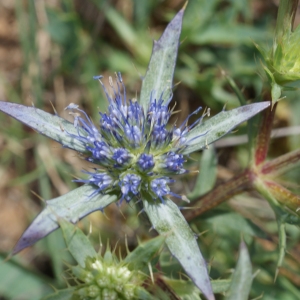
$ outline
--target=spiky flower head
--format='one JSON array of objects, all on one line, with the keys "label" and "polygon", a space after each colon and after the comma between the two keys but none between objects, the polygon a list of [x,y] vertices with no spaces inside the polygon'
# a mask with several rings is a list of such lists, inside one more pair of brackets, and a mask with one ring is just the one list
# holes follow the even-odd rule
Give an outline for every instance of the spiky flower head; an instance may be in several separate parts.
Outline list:
[{"label": "spiky flower head", "polygon": [[116,246],[112,252],[108,241],[104,255],[101,255],[104,246],[101,242],[99,252],[96,252],[89,238],[84,234],[82,230],[66,220],[58,218],[58,221],[61,227],[63,235],[67,248],[77,263],[77,266],[69,266],[69,270],[67,270],[68,288],[56,291],[42,299],[43,300],[71,299],[84,300],[124,300],[137,299],[152,300],[157,299],[151,295],[153,285],[149,280],[149,273],[153,275],[151,261],[159,252],[165,240],[163,237],[157,237],[138,245],[131,253],[127,246],[127,255],[124,257],[116,255]]},{"label": "spiky flower head", "polygon": [[258,45],[255,45],[261,53],[265,61],[264,69],[272,88],[272,99],[276,100],[281,97],[281,92],[285,90],[291,90],[295,89],[292,84],[300,80],[300,57],[299,53],[300,33],[300,25],[293,32],[293,26],[297,5],[295,1],[280,1],[277,18],[275,34],[272,47],[268,50],[265,49]]},{"label": "spiky flower head", "polygon": [[97,299],[106,300],[119,300],[139,299],[138,296],[142,288],[142,284],[146,276],[136,270],[130,270],[129,266],[125,262],[119,261],[117,257],[108,249],[103,257],[99,255],[97,258],[87,258],[86,260],[85,267],[77,266],[72,268],[72,275],[75,281],[79,283],[77,287],[74,291],[74,295],[76,295],[83,300]]},{"label": "spiky flower head", "polygon": [[299,52],[300,34],[300,25],[293,32],[289,29],[283,34],[281,40],[274,45],[273,48],[268,51],[258,46],[257,47],[260,51],[263,56],[266,63],[265,70],[268,76],[271,81],[275,81],[279,85],[284,85],[292,83],[296,81],[300,80],[300,56]]},{"label": "spiky flower head", "polygon": [[86,160],[98,166],[91,172],[86,172],[89,178],[75,181],[94,185],[98,187],[90,197],[98,193],[117,192],[120,196],[120,203],[124,200],[128,202],[134,199],[138,200],[143,195],[148,195],[163,202],[165,197],[169,195],[184,199],[186,198],[170,191],[169,184],[175,182],[170,176],[187,172],[184,168],[185,161],[182,152],[190,141],[186,138],[188,131],[199,122],[203,116],[191,126],[187,126],[188,117],[182,125],[178,127],[175,125],[168,127],[168,123],[173,110],[168,108],[168,103],[164,103],[161,94],[158,98],[153,90],[147,111],[134,99],[127,100],[125,88],[120,73],[117,73],[115,85],[111,77],[109,81],[113,95],[109,94],[101,80],[101,76],[94,77],[100,81],[109,102],[108,113],[100,113],[100,122],[96,127],[89,117],[77,105],[71,104],[66,108],[74,116],[74,125],[78,130],[78,135],[70,135],[84,144],[86,151]]}]

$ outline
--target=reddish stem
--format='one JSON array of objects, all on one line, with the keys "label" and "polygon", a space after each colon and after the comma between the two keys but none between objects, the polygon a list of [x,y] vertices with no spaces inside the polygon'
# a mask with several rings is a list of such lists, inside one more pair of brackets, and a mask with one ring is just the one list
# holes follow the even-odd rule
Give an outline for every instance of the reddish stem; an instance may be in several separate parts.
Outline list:
[{"label": "reddish stem", "polygon": [[277,103],[274,104],[274,105],[267,109],[263,112],[262,121],[260,125],[260,129],[259,129],[256,141],[256,147],[254,155],[255,163],[256,166],[260,165],[266,158],[269,146],[272,127],[277,105]]},{"label": "reddish stem", "polygon": [[300,159],[300,149],[295,150],[272,160],[265,163],[264,164],[261,169],[261,173],[265,175],[265,174],[269,174],[273,176],[278,176],[298,166]]},{"label": "reddish stem", "polygon": [[[255,176],[254,172],[248,169],[247,168],[244,172],[238,175],[226,182],[218,186],[214,189],[203,196],[189,205],[190,209],[183,211],[183,214],[188,222],[205,212],[217,206],[223,202],[240,193],[252,188],[253,176]],[[200,205],[199,207],[195,207],[195,205]]]},{"label": "reddish stem", "polygon": [[287,206],[289,208],[295,213],[299,214],[300,212],[300,196],[293,193],[288,190],[279,184],[273,181],[269,180],[264,180],[264,183],[267,187],[271,194],[275,197],[277,201],[283,205]]}]

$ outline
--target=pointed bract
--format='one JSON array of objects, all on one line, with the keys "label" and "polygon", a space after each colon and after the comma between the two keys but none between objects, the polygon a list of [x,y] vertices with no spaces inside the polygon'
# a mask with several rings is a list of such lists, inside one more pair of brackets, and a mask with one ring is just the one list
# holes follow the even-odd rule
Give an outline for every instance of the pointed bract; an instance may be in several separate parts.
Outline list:
[{"label": "pointed bract", "polygon": [[168,104],[172,97],[173,79],[177,56],[178,51],[180,34],[181,34],[182,20],[185,8],[182,8],[177,14],[170,23],[169,23],[164,32],[158,41],[154,41],[152,53],[146,74],[143,80],[140,98],[140,103],[145,110],[148,106],[152,94],[153,92],[158,99],[162,93],[163,95],[164,104]]},{"label": "pointed bract", "polygon": [[84,133],[80,128],[76,129],[73,124],[62,118],[56,115],[53,115],[34,107],[30,107],[15,103],[0,101],[0,111],[1,111],[11,116],[21,122],[32,128],[41,134],[46,136],[60,143],[64,147],[72,149],[81,152],[85,152],[86,150],[85,146],[80,140],[72,138],[72,135],[78,135],[78,129],[83,135]]},{"label": "pointed bract", "polygon": [[249,299],[249,296],[252,283],[252,267],[248,251],[245,243],[242,241],[240,245],[240,251],[237,266],[234,273],[233,272],[232,280],[226,300],[245,300]]},{"label": "pointed bract", "polygon": [[64,195],[46,202],[46,206],[43,210],[34,220],[24,233],[16,245],[13,250],[13,255],[25,248],[32,245],[39,240],[43,238],[59,227],[58,218],[63,218],[73,223],[75,223],[85,216],[94,211],[104,209],[105,207],[118,199],[116,195],[104,195],[98,194],[94,197],[90,199],[90,195],[97,189],[91,185],[84,185]]},{"label": "pointed bract", "polygon": [[207,270],[206,263],[199,249],[195,235],[182,215],[178,207],[173,201],[166,199],[164,204],[160,203],[151,203],[147,200],[143,201],[145,210],[153,226],[158,232],[166,237],[166,243],[171,253],[181,264],[185,271],[195,284],[202,292],[208,300],[211,300],[215,299],[213,293]]},{"label": "pointed bract", "polygon": [[187,134],[186,139],[188,140],[186,148],[183,151],[184,154],[188,154],[206,147],[213,142],[214,142],[233,130],[235,127],[251,118],[258,113],[263,110],[270,106],[269,100],[264,102],[256,103],[243,106],[233,109],[229,111],[223,111],[215,116],[205,120],[195,127]]}]

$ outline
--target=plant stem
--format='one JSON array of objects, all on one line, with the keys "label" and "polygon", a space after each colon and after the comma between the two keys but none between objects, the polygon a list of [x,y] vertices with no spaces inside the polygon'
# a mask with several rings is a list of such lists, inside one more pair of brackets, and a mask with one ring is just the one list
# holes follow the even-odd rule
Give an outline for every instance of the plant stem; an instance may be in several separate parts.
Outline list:
[{"label": "plant stem", "polygon": [[[254,172],[248,169],[247,168],[244,172],[234,177],[225,183],[221,184],[211,191],[206,194],[195,201],[190,205],[190,209],[183,211],[183,214],[188,222],[192,220],[203,213],[215,207],[229,199],[234,196],[252,188],[253,176],[255,176]],[[195,204],[201,205],[199,207],[195,207]]]},{"label": "plant stem", "polygon": [[276,102],[273,106],[267,109],[263,112],[263,115],[260,126],[260,130],[258,132],[254,154],[254,162],[255,166],[257,166],[263,162],[265,161],[267,154],[269,146],[270,139],[272,128],[274,118],[277,106]]},{"label": "plant stem", "polygon": [[261,173],[265,175],[267,174],[272,177],[279,176],[297,167],[299,167],[300,161],[300,149],[297,149],[297,150],[290,152],[272,160],[265,163],[264,164],[261,169]]}]

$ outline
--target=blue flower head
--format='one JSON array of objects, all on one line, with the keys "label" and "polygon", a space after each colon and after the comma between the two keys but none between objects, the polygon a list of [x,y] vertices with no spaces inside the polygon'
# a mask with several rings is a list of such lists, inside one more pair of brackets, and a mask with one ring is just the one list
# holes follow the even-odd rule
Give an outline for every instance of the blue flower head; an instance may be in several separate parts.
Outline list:
[{"label": "blue flower head", "polygon": [[189,141],[186,136],[190,128],[187,124],[190,115],[180,127],[172,126],[168,127],[168,123],[173,110],[168,109],[168,105],[163,102],[162,95],[157,98],[153,90],[147,111],[136,101],[126,99],[126,92],[121,75],[117,73],[115,85],[112,78],[109,79],[112,95],[110,95],[101,80],[101,76],[95,77],[100,81],[109,103],[108,113],[100,113],[99,128],[95,126],[86,113],[73,104],[69,105],[66,109],[70,111],[74,119],[74,125],[78,130],[78,135],[70,134],[74,139],[78,139],[84,146],[86,150],[86,160],[99,166],[92,172],[86,172],[90,178],[76,181],[94,185],[99,188],[91,196],[97,193],[117,192],[121,202],[124,198],[127,202],[133,199],[138,200],[143,193],[149,194],[153,198],[164,202],[164,198],[170,195],[185,199],[185,198],[171,192],[168,185],[174,181],[168,177],[170,176],[187,172],[183,166],[185,160],[182,153]]}]

